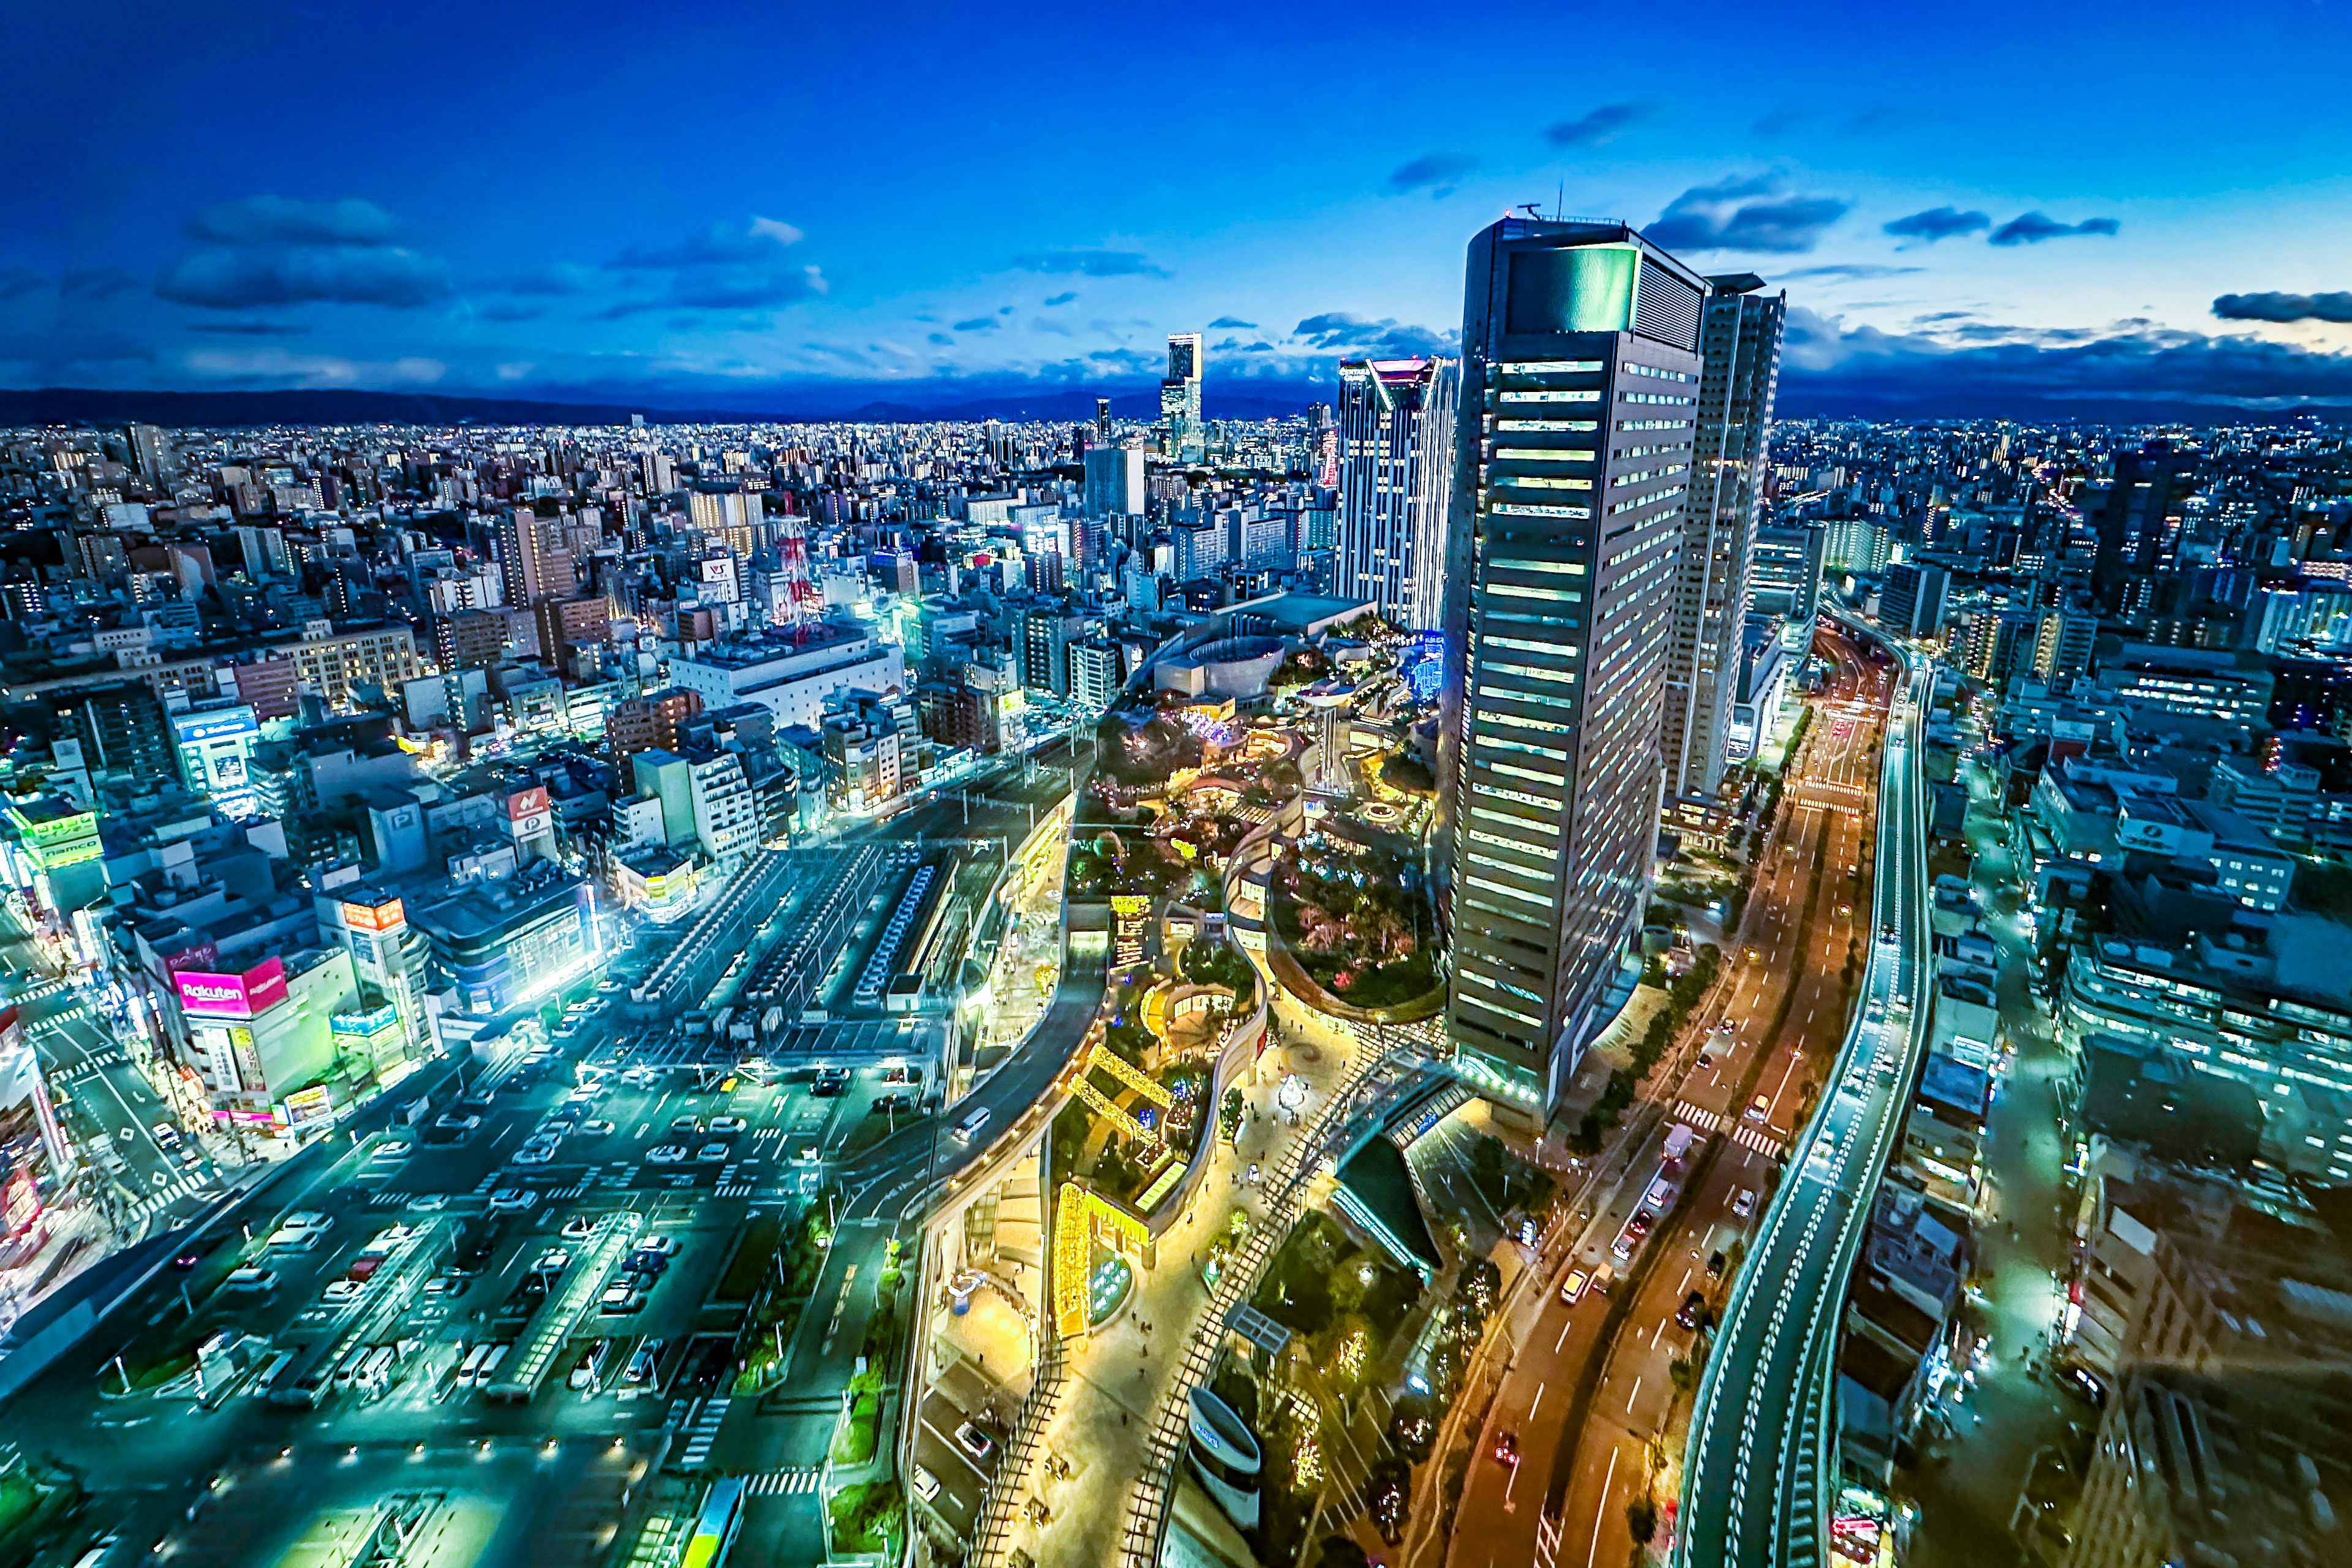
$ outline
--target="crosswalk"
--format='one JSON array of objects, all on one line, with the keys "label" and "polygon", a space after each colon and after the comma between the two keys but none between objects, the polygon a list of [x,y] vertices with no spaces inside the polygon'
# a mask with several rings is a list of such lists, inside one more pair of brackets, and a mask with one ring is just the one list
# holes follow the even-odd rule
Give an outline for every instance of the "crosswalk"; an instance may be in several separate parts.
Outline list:
[{"label": "crosswalk", "polygon": [[731,1403],[731,1397],[720,1396],[703,1405],[688,1431],[679,1463],[688,1469],[697,1468],[706,1463]]},{"label": "crosswalk", "polygon": [[805,1494],[816,1491],[822,1481],[822,1469],[814,1468],[779,1470],[757,1474],[746,1478],[746,1494],[756,1497]]},{"label": "crosswalk", "polygon": [[1724,1114],[1696,1106],[1685,1100],[1677,1100],[1674,1108],[1673,1119],[1685,1123],[1701,1131],[1712,1133],[1720,1131],[1726,1121]]},{"label": "crosswalk", "polygon": [[1769,1131],[1743,1122],[1732,1132],[1732,1141],[1738,1145],[1769,1159],[1779,1160],[1785,1156],[1786,1150],[1782,1142]]},{"label": "crosswalk", "polygon": [[124,1207],[134,1217],[163,1209],[191,1194],[208,1193],[217,1190],[218,1183],[214,1177],[183,1174],[171,1179],[163,1187],[140,1192],[125,1200]]}]

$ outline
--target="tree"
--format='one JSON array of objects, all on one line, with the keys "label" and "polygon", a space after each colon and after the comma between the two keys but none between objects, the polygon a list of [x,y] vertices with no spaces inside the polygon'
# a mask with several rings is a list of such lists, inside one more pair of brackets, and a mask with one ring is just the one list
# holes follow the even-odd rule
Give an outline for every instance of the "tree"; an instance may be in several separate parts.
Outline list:
[{"label": "tree", "polygon": [[1409,1514],[1411,1474],[1402,1459],[1384,1459],[1372,1466],[1368,1480],[1367,1492],[1370,1514],[1383,1541],[1392,1547],[1402,1544]]},{"label": "tree", "polygon": [[1335,1534],[1325,1537],[1320,1543],[1317,1568],[1369,1568],[1369,1557],[1363,1549],[1350,1538]]},{"label": "tree", "polygon": [[1654,1500],[1644,1497],[1631,1500],[1626,1508],[1629,1533],[1636,1544],[1647,1545],[1656,1534],[1658,1509]]}]

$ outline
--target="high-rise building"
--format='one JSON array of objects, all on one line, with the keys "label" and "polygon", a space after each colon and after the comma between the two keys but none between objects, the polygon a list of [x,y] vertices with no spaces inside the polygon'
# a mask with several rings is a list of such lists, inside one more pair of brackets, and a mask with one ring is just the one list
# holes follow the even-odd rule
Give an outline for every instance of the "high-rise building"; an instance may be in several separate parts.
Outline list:
[{"label": "high-rise building", "polygon": [[1203,445],[1202,383],[1204,372],[1203,340],[1200,333],[1171,334],[1168,346],[1168,370],[1160,389],[1160,416],[1167,428],[1170,453],[1182,457],[1190,447],[1196,454]]},{"label": "high-rise building", "polygon": [[2111,484],[2084,499],[2084,511],[2097,542],[2092,574],[2092,590],[2098,605],[2112,612],[2123,606],[2130,584],[2171,567],[2183,522],[2183,503],[2193,483],[2200,460],[2196,453],[2177,451],[2161,437],[2140,451],[2117,456]]},{"label": "high-rise building", "polygon": [[1935,636],[1942,627],[1949,585],[1949,574],[1941,567],[1904,563],[1892,565],[1881,594],[1878,620],[1883,627],[1897,636],[1916,637]]},{"label": "high-rise building", "polygon": [[1453,984],[1447,1026],[1467,1077],[1548,1116],[1569,1087],[1583,1051],[1631,985],[1633,952],[1650,888],[1661,789],[1660,722],[1686,466],[1645,448],[1691,438],[1697,405],[1705,279],[1623,226],[1508,217],[1483,231],[1469,245],[1456,464],[1448,556],[1440,801],[1452,862]]},{"label": "high-rise building", "polygon": [[1689,441],[1670,431],[1643,432],[1610,439],[1613,457],[1655,458],[1664,467],[1687,459],[1692,482],[1683,512],[1683,535],[1668,653],[1663,750],[1668,795],[1713,795],[1721,785],[1750,591],[1750,556],[1769,467],[1769,445],[1787,296],[1763,294],[1763,280],[1751,273],[1710,278],[1701,328],[1702,367],[1694,434]]},{"label": "high-rise building", "polygon": [[1827,542],[1827,529],[1817,521],[1759,527],[1750,553],[1750,595],[1754,609],[1784,615],[1791,620],[1810,620],[1815,615]]},{"label": "high-rise building", "polygon": [[1096,518],[1118,515],[1139,516],[1146,510],[1144,452],[1139,447],[1105,445],[1089,448],[1083,458],[1085,481],[1083,501],[1086,516]]},{"label": "high-rise building", "polygon": [[1460,395],[1458,362],[1444,358],[1341,362],[1338,417],[1339,542],[1335,591],[1343,596],[1369,601],[1387,617],[1415,630],[1435,630],[1442,625],[1446,528],[1453,491],[1457,405]]}]

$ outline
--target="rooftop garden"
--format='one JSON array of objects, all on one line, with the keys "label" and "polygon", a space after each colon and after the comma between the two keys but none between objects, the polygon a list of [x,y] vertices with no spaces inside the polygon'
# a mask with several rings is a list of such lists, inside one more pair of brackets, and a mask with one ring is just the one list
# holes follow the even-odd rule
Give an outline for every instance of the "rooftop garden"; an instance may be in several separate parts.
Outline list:
[{"label": "rooftop garden", "polygon": [[1432,952],[1436,919],[1419,862],[1387,837],[1362,844],[1319,830],[1301,841],[1294,853],[1276,865],[1268,909],[1276,931],[1310,980],[1353,1007],[1390,1007],[1424,997],[1441,984]]}]

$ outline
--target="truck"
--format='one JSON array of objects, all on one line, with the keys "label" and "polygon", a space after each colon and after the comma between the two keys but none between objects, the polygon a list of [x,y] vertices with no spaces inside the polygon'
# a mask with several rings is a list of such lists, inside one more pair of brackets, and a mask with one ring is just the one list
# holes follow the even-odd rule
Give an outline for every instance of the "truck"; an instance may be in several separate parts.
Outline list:
[{"label": "truck", "polygon": [[1687,1152],[1696,1139],[1695,1130],[1687,1124],[1676,1123],[1667,1131],[1663,1151],[1663,1171],[1677,1176],[1683,1173]]}]

